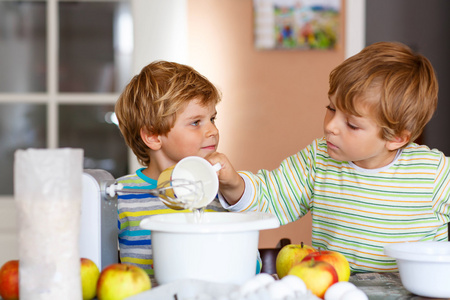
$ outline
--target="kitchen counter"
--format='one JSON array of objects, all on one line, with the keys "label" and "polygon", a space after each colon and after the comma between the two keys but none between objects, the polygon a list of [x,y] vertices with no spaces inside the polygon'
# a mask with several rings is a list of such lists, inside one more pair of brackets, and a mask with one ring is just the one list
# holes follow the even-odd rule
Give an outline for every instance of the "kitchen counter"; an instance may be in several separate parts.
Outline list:
[{"label": "kitchen counter", "polygon": [[[355,284],[359,288],[364,291],[370,300],[424,300],[439,299],[437,298],[428,298],[415,295],[407,291],[402,284],[398,273],[356,273],[351,276],[349,281]],[[446,299],[450,300],[450,298],[438,298],[441,299]]]},{"label": "kitchen counter", "polygon": [[[438,299],[436,298],[428,298],[415,295],[407,291],[402,284],[398,273],[356,273],[351,276],[349,281],[355,284],[359,288],[366,293],[370,300],[402,300],[413,299],[413,300]],[[450,299],[450,298],[439,298],[440,299]]]},{"label": "kitchen counter", "polygon": [[[351,276],[349,281],[353,283],[367,295],[370,300],[409,300],[407,299],[416,300],[425,300],[438,299],[436,298],[428,298],[415,295],[407,291],[402,285],[399,273],[356,273]],[[438,298],[441,299],[446,299],[450,300],[450,298]],[[278,278],[275,274],[274,278]],[[157,286],[156,282],[154,286]]]}]

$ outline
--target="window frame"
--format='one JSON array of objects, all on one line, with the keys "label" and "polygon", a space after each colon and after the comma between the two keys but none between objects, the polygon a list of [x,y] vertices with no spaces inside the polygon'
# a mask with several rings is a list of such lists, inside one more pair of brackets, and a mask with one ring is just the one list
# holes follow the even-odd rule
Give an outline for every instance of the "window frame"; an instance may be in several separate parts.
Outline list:
[{"label": "window frame", "polygon": [[[46,61],[47,69],[46,92],[40,93],[30,92],[32,93],[5,93],[0,91],[0,103],[19,103],[42,104],[46,105],[47,114],[46,125],[47,130],[46,135],[47,136],[46,147],[50,149],[58,148],[59,142],[58,136],[59,134],[58,121],[59,117],[58,110],[59,105],[64,104],[70,104],[75,105],[79,104],[100,105],[105,104],[114,105],[121,93],[97,93],[63,92],[58,92],[59,82],[59,55],[58,50],[59,40],[58,7],[59,3],[68,2],[106,2],[113,3],[128,2],[131,6],[133,0],[23,0],[26,2],[38,2],[45,3],[46,7]],[[12,200],[14,195],[0,195],[0,200]],[[14,2],[15,0],[1,0]]]}]

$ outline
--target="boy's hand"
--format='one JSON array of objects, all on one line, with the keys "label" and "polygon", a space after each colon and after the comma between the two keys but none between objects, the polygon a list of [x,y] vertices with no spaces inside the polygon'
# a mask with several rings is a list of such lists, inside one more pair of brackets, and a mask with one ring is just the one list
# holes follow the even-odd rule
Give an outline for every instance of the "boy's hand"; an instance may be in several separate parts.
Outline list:
[{"label": "boy's hand", "polygon": [[224,154],[218,152],[214,152],[205,157],[212,165],[219,163],[221,164],[221,168],[218,172],[219,182],[219,190],[227,202],[231,205],[237,203],[243,194],[245,189],[245,184],[242,178],[235,170],[228,159]]}]

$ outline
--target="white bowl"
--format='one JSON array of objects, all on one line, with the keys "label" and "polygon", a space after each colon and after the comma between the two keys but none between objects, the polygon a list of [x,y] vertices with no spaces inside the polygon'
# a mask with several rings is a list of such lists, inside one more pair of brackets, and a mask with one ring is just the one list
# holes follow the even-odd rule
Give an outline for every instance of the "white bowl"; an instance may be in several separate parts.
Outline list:
[{"label": "white bowl", "polygon": [[151,230],[153,255],[153,266],[155,273],[155,278],[158,284],[165,284],[181,279],[198,279],[216,282],[242,284],[255,275],[259,237],[259,230],[269,229],[279,227],[279,223],[275,216],[265,213],[204,212],[201,223],[194,222],[194,213],[178,213],[157,215],[149,217],[141,221],[140,226],[144,229]]},{"label": "white bowl", "polygon": [[445,298],[450,297],[450,242],[433,242],[410,242],[393,244],[385,246],[384,253],[389,256],[396,259],[402,283],[405,288],[412,293],[420,296]]}]

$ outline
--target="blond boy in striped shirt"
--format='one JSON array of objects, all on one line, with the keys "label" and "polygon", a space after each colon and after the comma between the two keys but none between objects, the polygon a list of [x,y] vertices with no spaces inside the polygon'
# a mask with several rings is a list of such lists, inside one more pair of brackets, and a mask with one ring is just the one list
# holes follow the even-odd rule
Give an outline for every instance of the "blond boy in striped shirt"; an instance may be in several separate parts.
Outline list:
[{"label": "blond boy in striped shirt", "polygon": [[[117,115],[121,132],[127,144],[132,150],[143,167],[132,174],[121,177],[117,181],[129,189],[147,189],[156,188],[159,175],[163,170],[174,165],[185,156],[205,156],[216,151],[219,140],[219,132],[215,124],[216,114],[216,106],[221,99],[219,92],[210,81],[189,66],[165,61],[156,61],[143,68],[139,74],[133,77],[117,101],[115,111]],[[122,263],[134,264],[142,268],[153,278],[153,261],[150,231],[140,229],[139,224],[142,219],[155,214],[186,212],[185,210],[171,210],[156,197],[140,193],[125,193],[118,196],[118,218],[120,259]],[[217,199],[206,207],[206,211],[224,211]]]},{"label": "blond boy in striped shirt", "polygon": [[234,211],[257,210],[275,214],[282,225],[297,220],[310,211],[312,215],[312,242],[314,247],[339,251],[348,258],[352,272],[387,272],[396,270],[395,260],[383,254],[384,246],[391,243],[414,241],[448,241],[447,225],[450,213],[450,166],[448,158],[440,151],[414,143],[433,114],[437,106],[438,84],[433,68],[427,59],[399,43],[380,42],[369,46],[334,69],[329,78],[330,85],[324,121],[324,136],[314,141],[304,149],[284,160],[278,168],[272,171],[260,170],[256,175],[249,172],[235,172],[225,155],[216,153],[207,158],[213,163],[220,162],[223,167],[219,173],[221,200],[225,208]]}]

